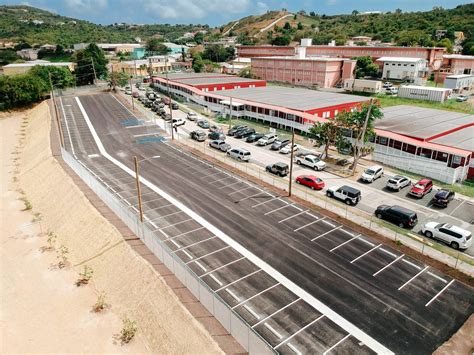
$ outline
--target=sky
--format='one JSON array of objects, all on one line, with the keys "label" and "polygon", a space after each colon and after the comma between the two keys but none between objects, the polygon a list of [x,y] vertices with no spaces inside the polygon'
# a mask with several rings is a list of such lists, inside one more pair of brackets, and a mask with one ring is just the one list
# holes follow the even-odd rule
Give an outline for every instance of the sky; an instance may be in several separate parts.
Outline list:
[{"label": "sky", "polygon": [[18,5],[22,4],[37,7],[63,15],[102,24],[120,23],[121,22],[141,24],[159,23],[182,24],[208,24],[213,27],[221,25],[248,15],[262,14],[269,10],[278,10],[285,8],[289,11],[296,12],[300,10],[313,11],[317,13],[330,15],[350,13],[354,10],[363,11],[393,11],[398,8],[404,11],[427,11],[438,5],[444,8],[453,8],[460,4],[469,3],[473,1],[453,0],[331,0],[30,0],[26,1],[0,0],[0,5]]}]

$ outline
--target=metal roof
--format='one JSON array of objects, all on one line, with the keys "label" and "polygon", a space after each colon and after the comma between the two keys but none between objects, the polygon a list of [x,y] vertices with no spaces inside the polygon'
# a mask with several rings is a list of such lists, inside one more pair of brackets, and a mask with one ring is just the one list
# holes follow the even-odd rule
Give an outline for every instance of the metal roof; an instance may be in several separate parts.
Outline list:
[{"label": "metal roof", "polygon": [[[169,80],[174,80],[188,78],[203,78],[210,77],[225,77],[229,76],[229,75],[218,73],[199,73],[189,72],[186,72],[182,73],[168,73],[168,76]],[[155,76],[163,78],[167,78],[165,74],[162,74],[158,75],[153,75]]]},{"label": "metal roof", "polygon": [[416,63],[421,61],[425,61],[427,60],[422,58],[406,57],[381,57],[376,60],[376,61],[387,62],[411,62]]},{"label": "metal roof", "polygon": [[474,125],[469,127],[465,128],[446,135],[435,139],[430,141],[434,143],[466,150],[474,152]]},{"label": "metal roof", "polygon": [[235,84],[246,82],[262,82],[262,80],[250,79],[236,76],[226,75],[227,76],[212,77],[208,77],[186,78],[172,80],[179,83],[191,85],[193,86],[200,85],[230,84],[237,83]]},{"label": "metal roof", "polygon": [[367,102],[369,98],[360,96],[320,91],[298,88],[287,88],[283,87],[267,86],[268,87],[244,88],[223,91],[219,94],[230,97],[266,104],[302,111],[306,111],[333,106],[349,103]]},{"label": "metal roof", "polygon": [[474,115],[470,114],[447,111],[412,106],[404,105],[383,108],[384,117],[375,123],[376,128],[424,140],[426,140],[437,135],[474,123]]}]

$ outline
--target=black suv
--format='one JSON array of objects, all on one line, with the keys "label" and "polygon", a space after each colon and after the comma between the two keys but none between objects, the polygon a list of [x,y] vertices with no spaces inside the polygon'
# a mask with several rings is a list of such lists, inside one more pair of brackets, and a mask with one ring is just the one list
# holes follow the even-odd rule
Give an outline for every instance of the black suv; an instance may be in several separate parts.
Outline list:
[{"label": "black suv", "polygon": [[264,136],[264,134],[256,132],[252,134],[248,136],[247,135],[246,142],[251,143],[258,141],[258,140]]},{"label": "black suv", "polygon": [[240,130],[234,134],[234,137],[237,138],[244,138],[250,135],[255,133],[255,129],[251,128],[246,128],[242,130]]},{"label": "black suv", "polygon": [[237,125],[235,126],[234,126],[230,129],[228,131],[228,135],[231,136],[232,136],[240,130],[242,130],[248,128],[246,125]]},{"label": "black suv", "polygon": [[173,102],[171,105],[172,110],[177,110],[179,109],[179,105],[177,103]]},{"label": "black suv", "polygon": [[284,147],[289,144],[290,144],[290,140],[288,139],[284,139],[282,140],[277,140],[271,145],[270,149],[273,150],[278,150]]},{"label": "black suv", "polygon": [[287,164],[285,163],[277,162],[279,163],[271,164],[266,166],[266,171],[267,171],[276,175],[283,177],[289,174],[289,168]]},{"label": "black suv", "polygon": [[208,134],[208,138],[212,140],[225,140],[225,136],[224,133],[220,132],[215,132],[209,132]]},{"label": "black suv", "polygon": [[455,194],[454,191],[446,189],[440,189],[435,195],[432,199],[432,204],[436,206],[443,207],[443,208],[447,207],[450,201],[454,199]]},{"label": "black suv", "polygon": [[400,206],[394,205],[395,206],[381,205],[376,208],[375,214],[378,218],[386,220],[391,222],[397,225],[402,228],[413,228],[418,222],[417,218],[417,214],[415,212]]}]

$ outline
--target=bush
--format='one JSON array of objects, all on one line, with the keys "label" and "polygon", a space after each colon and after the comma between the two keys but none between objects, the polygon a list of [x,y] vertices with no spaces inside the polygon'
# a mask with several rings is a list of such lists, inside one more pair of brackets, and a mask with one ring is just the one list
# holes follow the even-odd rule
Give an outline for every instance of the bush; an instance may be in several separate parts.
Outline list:
[{"label": "bush", "polygon": [[120,337],[123,343],[129,343],[133,338],[138,330],[138,328],[136,322],[129,319],[130,318],[126,318],[121,322],[123,322],[123,326],[121,331],[121,335]]}]

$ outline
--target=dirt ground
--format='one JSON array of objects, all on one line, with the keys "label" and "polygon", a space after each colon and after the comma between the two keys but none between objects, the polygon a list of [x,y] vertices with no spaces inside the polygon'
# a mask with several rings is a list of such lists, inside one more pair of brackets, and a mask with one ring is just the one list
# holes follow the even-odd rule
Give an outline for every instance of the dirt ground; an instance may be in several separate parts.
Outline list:
[{"label": "dirt ground", "polygon": [[[212,354],[223,353],[202,326],[187,311],[156,272],[124,242],[119,232],[91,206],[89,202],[51,155],[49,137],[50,123],[48,106],[44,103],[29,111],[0,117],[0,154],[1,158],[0,203],[0,267],[0,353],[168,353],[201,353]],[[137,322],[138,333],[131,343],[122,346],[118,338],[125,316]],[[77,287],[75,283],[85,264],[93,269],[92,280],[88,285]],[[100,313],[93,312],[92,308],[100,292],[105,292],[108,309]],[[69,248],[67,267],[59,270],[57,255],[60,245]],[[47,241],[47,231],[57,236],[53,251],[44,251]]]}]

